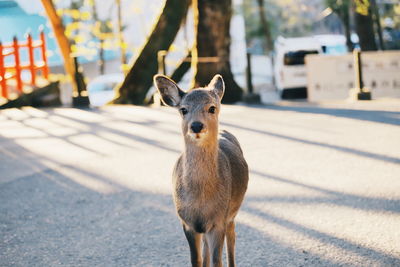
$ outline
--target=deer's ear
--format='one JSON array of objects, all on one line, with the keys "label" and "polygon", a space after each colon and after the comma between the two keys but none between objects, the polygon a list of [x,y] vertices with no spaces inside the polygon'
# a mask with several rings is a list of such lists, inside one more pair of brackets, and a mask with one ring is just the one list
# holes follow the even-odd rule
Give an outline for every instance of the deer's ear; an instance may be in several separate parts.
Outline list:
[{"label": "deer's ear", "polygon": [[153,79],[154,81],[155,86],[159,92],[161,96],[162,101],[168,106],[175,107],[179,105],[183,96],[186,95],[184,94],[186,93],[179,89],[178,85],[172,80],[169,78],[163,75],[155,75]]},{"label": "deer's ear", "polygon": [[218,75],[215,75],[208,85],[207,87],[214,91],[219,97],[221,100],[224,94],[225,89],[225,85],[222,77],[220,74],[216,74]]}]

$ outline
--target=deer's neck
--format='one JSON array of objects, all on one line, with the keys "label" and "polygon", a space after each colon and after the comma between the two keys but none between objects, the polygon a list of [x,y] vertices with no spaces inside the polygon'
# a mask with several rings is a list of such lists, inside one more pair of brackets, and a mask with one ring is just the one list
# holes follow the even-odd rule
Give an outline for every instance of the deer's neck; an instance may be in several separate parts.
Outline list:
[{"label": "deer's neck", "polygon": [[183,155],[184,171],[184,176],[193,182],[204,183],[211,181],[212,179],[216,179],[218,171],[218,142],[216,137],[212,142],[208,142],[207,145],[201,146],[188,142],[185,142],[185,151]]}]

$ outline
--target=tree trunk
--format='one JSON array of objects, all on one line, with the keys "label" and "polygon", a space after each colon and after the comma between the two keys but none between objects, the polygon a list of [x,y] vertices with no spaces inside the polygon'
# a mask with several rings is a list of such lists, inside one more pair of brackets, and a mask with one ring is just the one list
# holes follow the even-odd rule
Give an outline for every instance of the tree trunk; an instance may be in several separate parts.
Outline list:
[{"label": "tree trunk", "polygon": [[273,40],[271,34],[270,28],[270,24],[266,17],[266,15],[264,5],[264,0],[257,0],[258,5],[258,9],[260,18],[261,26],[266,39],[266,47],[265,52],[267,53],[273,50]]},{"label": "tree trunk", "polygon": [[348,49],[349,52],[353,51],[354,47],[352,42],[351,39],[350,19],[350,13],[349,15],[350,9],[350,5],[342,5],[342,15],[341,15],[344,27],[346,39],[346,45]]},{"label": "tree trunk", "polygon": [[166,0],[166,2],[162,12],[158,19],[154,29],[150,36],[147,40],[140,53],[127,75],[119,90],[119,97],[112,102],[117,103],[128,103],[140,105],[144,103],[145,96],[153,81],[153,77],[157,72],[157,54],[159,50],[168,50],[176,35],[180,27],[182,21],[186,16],[190,1],[188,0]]},{"label": "tree trunk", "polygon": [[193,86],[198,87],[207,85],[215,74],[219,73],[223,76],[225,83],[226,89],[223,101],[225,103],[233,103],[241,100],[242,94],[242,90],[235,81],[230,66],[230,22],[232,14],[232,5],[231,0],[193,0],[194,19],[195,31],[196,34],[195,47],[192,52],[192,65],[195,74]]},{"label": "tree trunk", "polygon": [[378,7],[376,3],[376,0],[371,0],[371,10],[374,12],[372,12],[374,15],[374,19],[376,24],[379,43],[379,46],[381,50],[385,50],[381,25],[380,20],[380,16]]},{"label": "tree trunk", "polygon": [[373,25],[372,13],[370,7],[368,0],[355,0],[356,5],[355,8],[355,17],[356,31],[358,35],[359,39],[360,46],[362,51],[373,51],[377,50],[377,47],[375,39],[375,35]]},{"label": "tree trunk", "polygon": [[61,106],[59,82],[52,82],[44,87],[39,88],[35,88],[32,92],[28,93],[23,93],[13,100],[11,100],[4,104],[0,105],[0,109],[15,108],[19,108],[24,106],[41,107],[50,107]]},{"label": "tree trunk", "polygon": [[57,15],[55,7],[52,0],[41,0],[42,4],[51,23],[55,37],[62,55],[64,62],[64,67],[66,72],[70,77],[71,82],[72,80],[72,85],[74,94],[78,94],[78,89],[76,84],[74,80],[75,75],[75,71],[73,61],[71,57],[71,53],[69,41],[65,34],[65,30],[61,18]]}]

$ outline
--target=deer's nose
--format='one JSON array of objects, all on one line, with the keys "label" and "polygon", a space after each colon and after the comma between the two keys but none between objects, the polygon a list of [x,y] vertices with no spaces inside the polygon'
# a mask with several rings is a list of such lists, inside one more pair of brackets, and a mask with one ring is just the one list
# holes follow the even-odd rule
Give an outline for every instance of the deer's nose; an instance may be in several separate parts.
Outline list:
[{"label": "deer's nose", "polygon": [[196,121],[192,123],[191,126],[191,130],[195,133],[200,133],[203,128],[204,125],[200,122]]}]

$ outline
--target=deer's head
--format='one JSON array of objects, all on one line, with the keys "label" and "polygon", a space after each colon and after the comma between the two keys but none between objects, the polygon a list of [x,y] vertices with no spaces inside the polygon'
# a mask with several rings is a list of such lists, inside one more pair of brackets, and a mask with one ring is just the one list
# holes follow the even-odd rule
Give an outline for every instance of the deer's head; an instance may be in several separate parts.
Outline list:
[{"label": "deer's head", "polygon": [[215,140],[218,134],[218,117],[222,98],[224,93],[225,87],[223,79],[221,75],[216,75],[205,88],[196,88],[186,92],[180,89],[176,83],[164,75],[156,75],[154,78],[154,83],[160,94],[164,104],[178,109],[182,118],[182,129],[184,137],[187,142],[191,142],[197,145],[204,145]]}]

